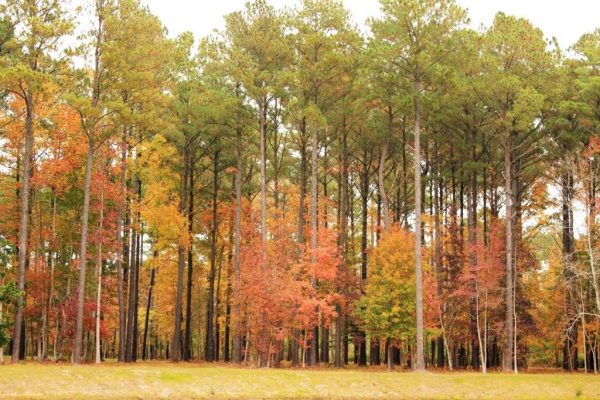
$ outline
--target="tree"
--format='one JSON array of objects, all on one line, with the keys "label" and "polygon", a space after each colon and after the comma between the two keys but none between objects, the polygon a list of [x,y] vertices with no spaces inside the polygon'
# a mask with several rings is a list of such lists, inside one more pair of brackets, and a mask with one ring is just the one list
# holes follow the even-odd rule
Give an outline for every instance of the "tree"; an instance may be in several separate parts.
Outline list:
[{"label": "tree", "polygon": [[519,219],[521,194],[526,177],[525,173],[535,167],[541,156],[540,144],[543,139],[541,128],[542,114],[544,103],[543,85],[551,64],[550,54],[546,50],[546,43],[543,38],[543,33],[525,20],[498,13],[493,25],[486,34],[487,70],[494,82],[491,107],[501,116],[496,121],[504,156],[504,185],[506,224],[506,348],[503,369],[517,371],[516,344],[515,290],[516,240]]},{"label": "tree", "polygon": [[[349,14],[340,3],[333,1],[318,1],[308,0],[303,2],[301,7],[295,11],[291,25],[297,30],[293,41],[296,55],[293,82],[293,91],[296,99],[294,119],[298,124],[301,157],[300,202],[298,236],[299,244],[304,242],[304,210],[303,212],[307,161],[306,148],[310,140],[311,155],[310,238],[311,253],[316,254],[318,247],[318,166],[321,141],[328,136],[328,118],[345,96],[352,66],[352,59],[360,45],[360,38],[349,22]],[[314,325],[311,337],[310,360],[311,365],[318,364],[318,326]],[[336,367],[341,356],[341,338],[336,338]],[[315,277],[311,277],[311,285],[315,290],[318,283]],[[336,329],[336,335],[341,335],[341,329]],[[340,308],[338,318],[343,318]]]},{"label": "tree", "polygon": [[366,332],[376,337],[387,338],[387,360],[388,370],[393,368],[393,348],[403,342],[411,342],[414,335],[415,327],[414,314],[416,310],[415,303],[415,288],[413,284],[415,271],[414,264],[414,235],[399,228],[393,228],[383,236],[376,247],[370,250],[371,254],[370,276],[366,287],[365,294],[358,302],[357,311]]},{"label": "tree", "polygon": [[[17,286],[20,291],[25,291],[25,272],[29,255],[28,246],[31,160],[33,156],[33,139],[36,121],[36,104],[37,96],[47,93],[65,67],[65,59],[52,56],[59,51],[62,45],[62,39],[72,31],[72,24],[61,3],[51,0],[35,2],[16,0],[10,0],[0,7],[0,14],[13,25],[12,31],[16,33],[2,45],[12,51],[1,56],[2,68],[0,74],[0,87],[22,100],[25,105],[25,137],[22,157],[23,163],[22,185],[20,189],[20,220],[18,250],[18,275]],[[18,362],[21,343],[21,330],[24,295],[18,298],[13,335],[13,347],[12,362]]]},{"label": "tree", "polygon": [[425,370],[424,347],[422,273],[421,260],[422,256],[421,223],[421,148],[420,144],[422,101],[423,94],[432,84],[432,74],[435,67],[444,61],[449,54],[448,41],[450,36],[466,19],[466,13],[451,0],[444,1],[424,0],[381,0],[381,7],[384,15],[382,19],[372,21],[371,25],[375,35],[387,41],[387,46],[382,49],[390,63],[401,72],[403,77],[414,86],[411,90],[414,107],[414,148],[415,224],[416,238],[415,242],[416,316],[416,370]]}]

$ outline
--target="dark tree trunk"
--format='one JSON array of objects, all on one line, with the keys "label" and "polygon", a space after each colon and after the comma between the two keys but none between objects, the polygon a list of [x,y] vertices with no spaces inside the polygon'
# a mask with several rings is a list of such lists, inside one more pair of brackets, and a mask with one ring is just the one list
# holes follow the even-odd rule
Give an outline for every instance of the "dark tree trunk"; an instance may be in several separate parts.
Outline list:
[{"label": "dark tree trunk", "polygon": [[[234,224],[235,228],[234,257],[235,266],[234,269],[233,292],[234,305],[232,309],[234,317],[240,318],[240,309],[236,302],[239,298],[240,280],[240,256],[241,234],[242,193],[243,146],[242,135],[242,130],[239,126],[236,132],[236,162],[235,185],[235,202],[236,206],[235,211],[235,220]],[[236,364],[241,362],[242,335],[239,328],[235,327],[234,331],[233,346],[233,360]]]},{"label": "dark tree trunk", "polygon": [[[132,362],[134,359],[134,355],[135,325],[137,325],[136,314],[136,294],[138,289],[137,286],[138,265],[137,260],[138,248],[139,220],[136,215],[132,217],[133,222],[131,232],[131,251],[129,257],[129,282],[128,305],[127,327],[125,357],[125,362]],[[136,197],[138,196],[140,184],[139,178],[135,177],[134,180],[135,188],[134,192]]]},{"label": "dark tree trunk", "polygon": [[[341,271],[344,268],[346,259],[347,249],[346,243],[347,233],[348,207],[348,159],[347,136],[347,132],[344,119],[342,130],[341,144],[342,150],[341,162],[342,166],[340,187],[339,212],[339,222],[338,245],[342,253],[341,265],[339,267]],[[335,322],[335,337],[334,360],[334,366],[340,369],[343,365],[343,342],[345,326],[344,321],[345,319],[341,304],[336,303],[335,308],[337,316]]]},{"label": "dark tree trunk", "polygon": [[[25,274],[27,261],[29,257],[28,244],[29,233],[28,232],[29,225],[30,193],[30,188],[31,164],[33,152],[33,138],[34,134],[33,123],[33,104],[31,92],[29,91],[25,102],[26,107],[25,134],[23,160],[23,175],[19,194],[20,208],[19,232],[18,245],[18,266],[17,283],[18,289],[23,293],[25,289]],[[24,296],[19,296],[17,300],[12,341],[12,362],[18,362],[20,358],[21,347],[25,344],[23,316]]]},{"label": "dark tree trunk", "polygon": [[128,226],[124,221],[126,213],[126,208],[128,207],[127,194],[126,173],[127,161],[128,132],[127,128],[123,128],[123,135],[121,147],[120,183],[120,187],[122,199],[118,207],[117,226],[117,243],[119,243],[116,263],[117,275],[118,297],[119,329],[119,338],[118,361],[122,363],[125,359],[126,341],[126,315],[125,292],[124,271],[127,267],[127,262],[125,258],[128,254],[127,241],[127,233]]},{"label": "dark tree trunk", "polygon": [[[298,215],[297,240],[299,246],[298,253],[298,257],[301,257],[301,247],[304,243],[305,209],[308,164],[306,150],[306,119],[304,118],[300,126],[300,130],[301,136],[300,141],[300,155],[301,159],[300,168],[300,178]],[[300,333],[296,331],[291,339],[292,365],[297,366],[300,362],[298,340]]]},{"label": "dark tree trunk", "polygon": [[[140,232],[137,238],[138,242],[136,255],[135,280],[134,312],[134,323],[132,347],[132,360],[133,362],[137,361],[139,332],[138,331],[139,327],[138,323],[139,321],[138,317],[139,309],[139,279],[142,262],[143,242],[143,227],[140,214],[137,214],[137,219]],[[141,198],[141,181],[138,187],[138,198]]]},{"label": "dark tree trunk", "polygon": [[234,255],[233,250],[234,228],[234,218],[232,218],[230,224],[228,244],[229,244],[227,266],[227,278],[226,301],[225,327],[224,332],[223,360],[226,362],[230,362],[230,348],[231,316],[231,298],[233,274],[233,265]]},{"label": "dark tree trunk", "polygon": [[146,361],[147,357],[147,341],[149,326],[149,316],[152,305],[152,300],[153,290],[155,283],[155,275],[156,271],[155,268],[152,268],[150,274],[150,282],[148,290],[148,296],[146,305],[146,309],[144,326],[144,330],[142,346],[142,360]]},{"label": "dark tree trunk", "polygon": [[219,362],[220,340],[220,326],[219,321],[220,299],[221,275],[223,262],[222,261],[224,250],[222,245],[220,252],[217,274],[217,278],[215,298],[215,306],[214,310],[215,314],[214,345],[214,360]]},{"label": "dark tree trunk", "polygon": [[[185,263],[185,247],[179,244],[178,251],[178,257],[177,280],[174,323],[174,327],[171,342],[170,359],[175,362],[180,361],[182,357],[181,329],[182,315],[182,307],[183,287]],[[187,188],[189,169],[189,140],[187,137],[183,152],[183,171],[181,183],[180,206],[180,213],[184,213],[187,207]]]},{"label": "dark tree trunk", "polygon": [[577,361],[578,357],[577,346],[578,327],[576,321],[578,317],[577,312],[577,303],[575,283],[574,262],[575,257],[573,224],[572,215],[572,203],[574,187],[573,177],[571,172],[565,172],[561,178],[562,200],[562,245],[563,267],[566,288],[565,295],[566,326],[565,331],[565,336],[563,342],[563,369],[573,371],[577,369]]},{"label": "dark tree trunk", "polygon": [[186,314],[184,332],[183,359],[185,361],[190,361],[192,350],[191,330],[193,279],[193,249],[194,219],[194,199],[195,181],[194,177],[195,159],[195,150],[193,147],[190,152],[190,165],[188,174],[189,178],[188,197],[188,208],[187,212],[188,222],[188,233],[190,240],[188,244],[187,255],[187,276],[186,299]]},{"label": "dark tree trunk", "polygon": [[[360,174],[361,182],[361,188],[360,192],[361,196],[361,277],[363,288],[366,286],[367,276],[368,272],[367,267],[368,260],[367,256],[368,240],[368,210],[369,188],[370,159],[366,148],[363,153],[363,169]],[[358,365],[363,366],[367,364],[366,347],[366,336],[364,332],[358,330],[357,334],[358,342]]]}]

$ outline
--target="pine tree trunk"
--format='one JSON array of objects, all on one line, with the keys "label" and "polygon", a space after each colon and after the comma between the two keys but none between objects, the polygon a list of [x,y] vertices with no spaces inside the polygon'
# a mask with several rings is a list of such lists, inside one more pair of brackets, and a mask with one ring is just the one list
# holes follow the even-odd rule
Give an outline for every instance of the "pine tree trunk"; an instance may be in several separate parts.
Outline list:
[{"label": "pine tree trunk", "polygon": [[217,207],[219,184],[218,176],[219,166],[219,149],[215,151],[213,162],[213,182],[212,205],[212,216],[210,238],[210,267],[208,279],[208,296],[206,308],[206,327],[205,350],[205,361],[215,361],[215,345],[214,341],[215,337],[214,326],[214,299],[217,250],[218,219],[218,211]]},{"label": "pine tree trunk", "polygon": [[[18,265],[17,285],[20,292],[24,293],[25,287],[25,274],[29,251],[28,249],[29,207],[31,163],[33,155],[33,104],[31,91],[29,89],[25,100],[26,110],[25,131],[23,161],[23,173],[22,182],[19,194],[20,200],[20,211],[18,251]],[[18,362],[20,357],[20,350],[25,340],[24,335],[22,335],[24,296],[18,296],[17,303],[12,340],[12,354],[11,361],[14,363]]]},{"label": "pine tree trunk", "polygon": [[[298,256],[300,259],[303,243],[304,245],[305,208],[308,164],[306,147],[306,118],[303,118],[300,127],[300,155],[301,159],[300,164],[300,171],[298,215],[297,230]],[[300,364],[299,353],[298,339],[300,336],[300,332],[296,331],[292,333],[290,350],[292,354],[291,360],[293,365],[296,366]]]},{"label": "pine tree trunk", "polygon": [[147,357],[147,340],[149,328],[150,310],[151,312],[152,303],[153,289],[155,284],[155,280],[156,268],[153,267],[150,272],[150,282],[148,290],[148,295],[147,299],[145,317],[144,326],[144,330],[142,346],[142,360],[146,361]]},{"label": "pine tree trunk", "polygon": [[[185,253],[186,249],[181,245],[178,246],[178,259],[177,280],[175,310],[175,319],[173,332],[171,341],[170,360],[176,363],[182,359],[181,338],[183,284],[184,279],[185,259]],[[180,213],[184,213],[187,206],[187,187],[189,168],[189,140],[187,138],[183,153],[183,174],[181,184]]]},{"label": "pine tree trunk", "polygon": [[393,127],[393,116],[391,106],[388,109],[388,129],[387,134],[382,144],[378,169],[378,187],[381,200],[381,211],[383,219],[383,229],[386,233],[390,227],[389,202],[385,186],[385,163],[387,159],[390,138],[391,138]]},{"label": "pine tree trunk", "polygon": [[[363,155],[363,169],[360,174],[361,182],[361,188],[360,192],[361,196],[361,279],[363,288],[366,287],[368,262],[367,256],[368,238],[368,211],[369,189],[369,166],[370,160],[369,160],[367,151],[365,148]],[[366,349],[366,336],[364,332],[361,331],[357,332],[358,342],[358,365],[363,366],[367,364]]]},{"label": "pine tree trunk", "polygon": [[[242,130],[238,127],[236,138],[236,158],[237,166],[235,178],[235,223],[235,233],[234,254],[235,265],[234,272],[233,297],[234,301],[232,313],[235,321],[240,318],[240,310],[237,301],[239,301],[240,279],[240,255],[241,233],[242,194],[242,170],[243,166],[242,151]],[[235,325],[233,343],[233,361],[236,363],[241,363],[242,335],[238,326]]]},{"label": "pine tree trunk", "polygon": [[506,316],[505,320],[506,338],[506,344],[503,367],[504,371],[509,371],[513,370],[514,341],[514,308],[513,251],[514,253],[513,244],[513,216],[514,212],[513,205],[513,192],[512,159],[511,154],[512,150],[511,141],[511,132],[506,132],[504,143],[505,192],[506,222],[506,253],[505,257],[506,271]]},{"label": "pine tree trunk", "polygon": [[219,258],[217,274],[217,280],[216,284],[214,316],[215,320],[214,339],[214,360],[219,362],[220,342],[220,326],[219,321],[220,299],[221,278],[224,250],[224,246],[221,246],[220,254]]},{"label": "pine tree trunk", "polygon": [[87,263],[87,250],[89,215],[89,209],[91,186],[91,180],[94,151],[94,141],[90,134],[88,138],[88,146],[85,173],[85,180],[82,219],[80,253],[80,266],[78,292],[77,314],[73,356],[73,362],[77,364],[81,363],[81,356],[83,336],[84,300],[85,296],[86,269]]},{"label": "pine tree trunk", "polygon": [[[226,363],[230,361],[230,343],[231,321],[231,301],[233,278],[233,261],[235,256],[233,248],[234,232],[234,216],[232,215],[229,229],[228,248],[227,277],[226,302],[225,327],[224,334],[223,359]],[[235,174],[233,179],[235,182]]]},{"label": "pine tree trunk", "polygon": [[191,360],[191,328],[193,279],[193,240],[194,228],[193,224],[194,218],[194,197],[195,183],[194,174],[195,162],[194,147],[190,151],[190,165],[188,174],[189,178],[188,197],[188,208],[187,212],[188,222],[188,230],[189,240],[187,252],[187,276],[186,299],[186,313],[184,333],[183,358],[185,362]]},{"label": "pine tree trunk", "polygon": [[[98,242],[96,269],[97,288],[96,299],[95,320],[96,324],[95,329],[95,363],[101,363],[101,341],[100,334],[101,312],[102,281],[102,240],[100,239]],[[99,237],[101,238],[103,227],[104,213],[104,192],[101,188],[100,200],[101,206],[99,220]]]},{"label": "pine tree trunk", "polygon": [[[137,282],[136,277],[138,273],[136,260],[138,251],[138,242],[139,229],[137,216],[132,216],[131,239],[131,245],[129,257],[129,281],[128,304],[127,327],[125,357],[125,362],[132,362],[134,358],[134,347],[135,325],[137,324],[136,315],[136,304]],[[137,198],[140,183],[139,179],[136,175],[133,180],[135,185],[134,194]]]},{"label": "pine tree trunk", "polygon": [[128,131],[124,127],[121,154],[120,187],[122,198],[118,207],[117,224],[117,257],[116,261],[117,277],[119,328],[119,342],[118,361],[122,362],[125,358],[126,330],[125,290],[124,287],[124,260],[126,244],[125,236],[125,231],[127,228],[124,223],[125,215],[125,208],[127,207],[126,194],[127,190],[126,183],[127,148],[128,136]]},{"label": "pine tree trunk", "polygon": [[[318,129],[313,126],[312,133],[311,156],[311,168],[312,172],[311,181],[311,205],[310,209],[311,227],[311,241],[310,245],[311,253],[311,262],[314,266],[317,261],[316,257],[317,247],[318,219],[317,221],[318,205],[318,133]],[[315,366],[318,362],[318,325],[315,325],[312,329],[310,345],[309,361],[311,366]],[[316,291],[317,287],[317,281],[313,273],[311,276],[311,288]]]},{"label": "pine tree trunk", "polygon": [[[342,166],[340,187],[340,215],[338,245],[342,254],[341,266],[339,266],[340,270],[344,268],[347,251],[346,247],[348,211],[348,159],[347,132],[344,118],[342,129],[342,141],[341,145],[342,149],[342,158],[341,162]],[[335,310],[337,315],[335,323],[335,337],[334,366],[338,368],[342,367],[344,363],[343,353],[344,349],[343,342],[345,326],[345,316],[340,303],[335,303]]]},{"label": "pine tree trunk", "polygon": [[[471,367],[475,370],[479,368],[479,357],[480,349],[478,325],[478,311],[477,290],[477,255],[476,251],[477,241],[477,236],[476,231],[477,223],[476,219],[477,213],[477,179],[476,172],[472,171],[470,179],[470,190],[468,194],[468,216],[467,214],[469,233],[469,262],[471,277],[470,288],[471,292],[470,301],[470,324],[471,346]],[[475,154],[473,154],[473,163],[475,161]],[[475,150],[473,147],[473,153]]]},{"label": "pine tree trunk", "polygon": [[[561,178],[562,200],[562,242],[563,272],[565,280],[565,301],[566,321],[565,335],[563,343],[563,369],[573,371],[577,368],[577,340],[578,332],[576,320],[578,316],[576,296],[574,265],[574,238],[572,214],[573,182],[573,177],[571,171],[566,171]],[[568,164],[566,168],[572,168]]]},{"label": "pine tree trunk", "polygon": [[415,197],[415,249],[416,265],[415,269],[416,273],[416,357],[415,370],[420,371],[425,370],[424,349],[424,330],[423,307],[422,271],[421,260],[422,255],[421,240],[421,189],[420,134],[420,97],[421,93],[420,82],[418,76],[415,85],[415,97],[414,104],[415,108],[414,147],[414,163]]},{"label": "pine tree trunk", "polygon": [[265,268],[267,264],[267,251],[266,247],[267,243],[267,229],[266,218],[267,214],[266,195],[266,128],[267,106],[267,99],[262,99],[260,106],[259,131],[260,129],[260,204],[261,218],[260,222],[261,238],[261,251],[262,257],[261,264],[262,268]]}]

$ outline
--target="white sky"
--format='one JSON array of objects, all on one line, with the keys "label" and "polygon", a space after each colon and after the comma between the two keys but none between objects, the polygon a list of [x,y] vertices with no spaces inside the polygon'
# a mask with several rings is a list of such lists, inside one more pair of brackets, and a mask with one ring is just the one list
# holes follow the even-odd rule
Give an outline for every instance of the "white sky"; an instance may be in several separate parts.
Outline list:
[{"label": "white sky", "polygon": [[[472,25],[477,28],[482,24],[489,25],[497,11],[529,19],[533,24],[542,29],[547,37],[556,37],[562,48],[567,48],[576,42],[581,35],[600,27],[600,0],[456,0],[460,5],[468,9]],[[216,28],[223,28],[223,15],[243,8],[245,0],[143,0],[163,22],[169,30],[170,34],[174,36],[184,31],[191,31],[197,39],[209,34]],[[379,0],[342,0],[345,5],[350,11],[356,24],[362,27],[366,19],[379,14]],[[271,4],[277,7],[293,6],[297,4],[297,0],[270,0]]]}]

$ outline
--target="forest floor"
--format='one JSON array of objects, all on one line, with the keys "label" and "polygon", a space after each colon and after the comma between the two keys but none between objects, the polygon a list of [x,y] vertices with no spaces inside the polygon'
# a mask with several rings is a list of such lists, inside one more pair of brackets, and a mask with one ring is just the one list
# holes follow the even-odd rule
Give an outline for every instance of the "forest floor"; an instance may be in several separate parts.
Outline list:
[{"label": "forest floor", "polygon": [[139,363],[125,366],[110,362],[99,366],[92,365],[74,366],[67,364],[26,364],[0,366],[0,399],[241,399],[600,399],[600,376],[580,374],[549,373],[545,372],[512,374],[496,373],[483,374],[468,372],[437,372],[415,373],[404,371],[387,372],[377,369],[364,369],[348,368],[344,370],[322,369],[266,369],[236,368],[223,365],[150,363]]}]

